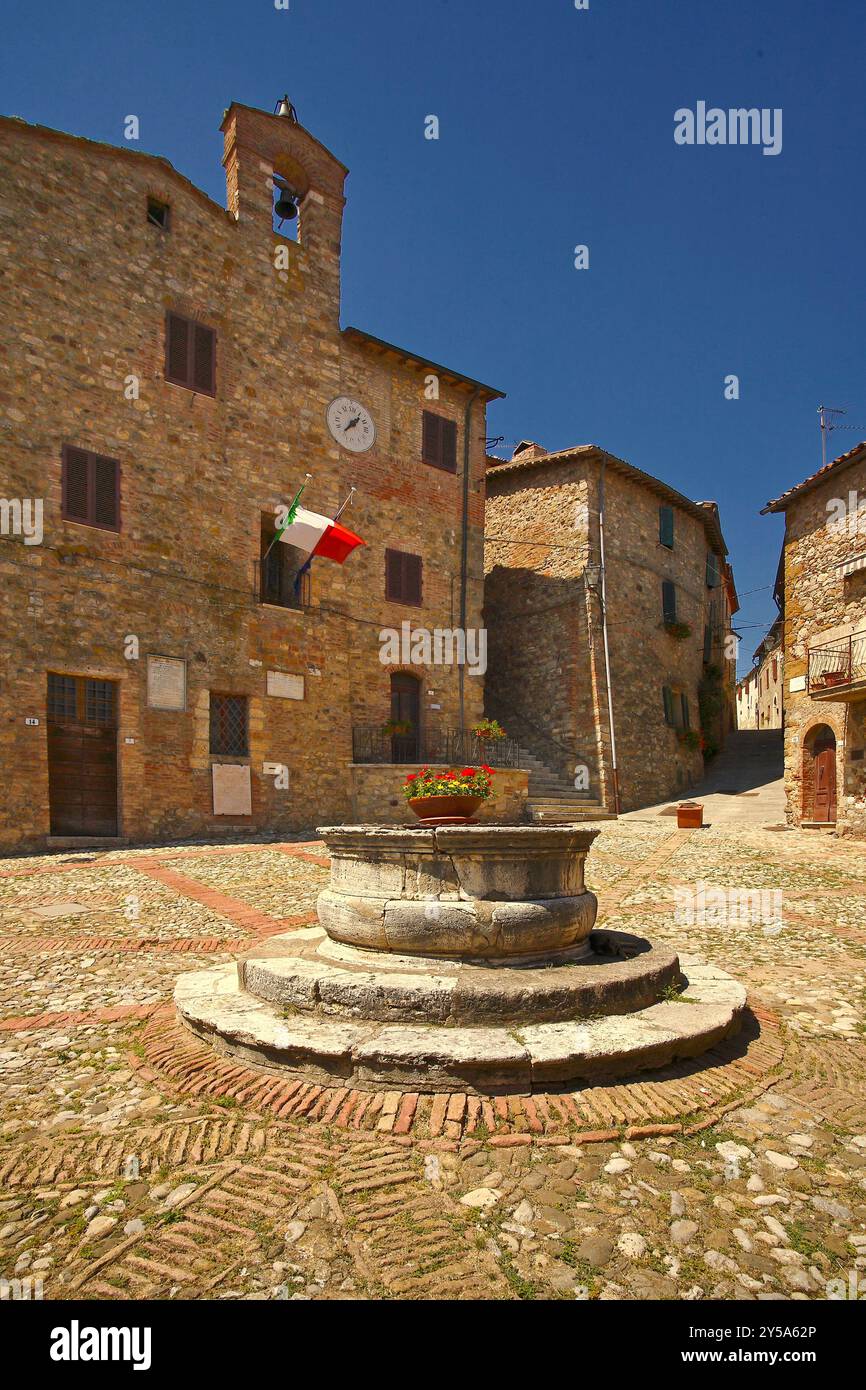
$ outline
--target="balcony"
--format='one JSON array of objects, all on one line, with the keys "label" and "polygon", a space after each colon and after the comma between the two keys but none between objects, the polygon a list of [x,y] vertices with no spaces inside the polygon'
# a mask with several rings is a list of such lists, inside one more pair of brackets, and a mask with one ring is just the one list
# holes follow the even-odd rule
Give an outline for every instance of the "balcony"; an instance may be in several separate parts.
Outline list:
[{"label": "balcony", "polygon": [[866,698],[866,629],[843,639],[810,647],[808,655],[807,691],[813,699],[831,701],[852,701]]},{"label": "balcony", "polygon": [[460,766],[475,766],[486,764],[494,768],[517,768],[519,764],[519,746],[516,740],[508,738],[483,743],[468,730],[431,727],[410,734],[390,735],[384,732],[381,725],[353,726],[353,762],[357,764],[421,764]]}]

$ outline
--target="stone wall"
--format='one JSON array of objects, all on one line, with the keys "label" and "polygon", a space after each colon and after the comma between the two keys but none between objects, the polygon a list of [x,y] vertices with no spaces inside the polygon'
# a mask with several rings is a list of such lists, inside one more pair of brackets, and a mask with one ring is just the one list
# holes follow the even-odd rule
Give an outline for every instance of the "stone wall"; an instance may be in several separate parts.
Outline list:
[{"label": "stone wall", "polygon": [[[351,778],[351,814],[353,822],[359,824],[397,824],[414,823],[416,819],[401,791],[407,775],[420,769],[421,764],[387,765],[368,765],[354,764],[349,770]],[[522,769],[495,769],[492,793],[472,819],[485,823],[516,824],[524,820],[529,773]]]},{"label": "stone wall", "polygon": [[[535,456],[529,467],[490,465],[487,476],[485,613],[492,656],[486,691],[487,709],[534,754],[571,781],[575,764],[585,762],[590,770],[590,789],[606,806],[613,807],[610,729],[598,576],[602,454],[584,449],[561,459]],[[631,810],[682,793],[702,775],[701,751],[689,749],[665,722],[662,687],[669,684],[688,695],[691,729],[699,730],[699,690],[708,665],[719,669],[724,709],[714,734],[720,744],[733,703],[733,675],[723,649],[731,618],[723,584],[710,590],[705,580],[710,525],[684,507],[675,506],[674,549],[659,544],[659,504],[666,500],[648,480],[610,462],[604,469],[606,578],[612,698],[621,810]],[[690,627],[686,640],[677,640],[662,628],[662,581],[676,583],[678,618]],[[710,663],[704,662],[704,626],[713,621]]]},{"label": "stone wall", "polygon": [[[11,534],[0,536],[0,619],[5,647],[0,686],[0,758],[5,774],[0,830],[2,849],[40,847],[49,833],[46,690],[48,671],[118,681],[120,832],[128,839],[303,827],[348,815],[352,725],[389,718],[389,668],[381,665],[379,631],[407,620],[431,628],[458,624],[463,442],[471,384],[443,373],[431,402],[429,368],[340,331],[340,260],[344,167],[299,125],[234,106],[224,124],[229,212],[211,200],[162,159],[0,119],[0,354],[1,498],[44,498],[44,541],[30,547]],[[261,517],[289,500],[308,471],[305,505],[330,516],[355,484],[359,492],[343,520],[368,542],[343,565],[313,561],[310,608],[299,612],[258,603],[256,583]],[[208,728],[210,691],[249,696],[252,816],[239,819],[213,816]],[[64,443],[88,448],[121,461],[121,530],[117,533],[61,520],[61,449]],[[215,398],[165,381],[166,310],[198,318],[217,330]],[[482,391],[470,415],[468,623],[479,624],[482,601],[483,490],[486,399]],[[378,435],[373,450],[357,458],[339,449],[326,428],[325,407],[341,392],[360,399],[373,413]],[[188,707],[180,713],[149,708],[145,692],[148,653],[186,661]],[[459,685],[456,667],[414,667],[422,679],[422,722],[459,725]],[[412,609],[384,599],[385,547],[414,552],[423,558],[423,605]],[[458,474],[445,473],[421,462],[422,411],[428,407],[457,422]],[[298,242],[274,234],[269,173],[275,169],[306,193]],[[269,670],[304,678],[302,699],[267,694]],[[466,720],[483,712],[482,679],[465,677]],[[170,204],[170,229],[159,230],[145,216],[149,195]],[[263,762],[287,765],[290,789],[278,791]],[[126,659],[128,635],[138,638],[139,658]]]},{"label": "stone wall", "polygon": [[[796,825],[811,818],[811,768],[806,744],[811,732],[826,724],[836,737],[837,826],[843,832],[866,837],[866,699],[849,701],[817,699],[807,689],[808,649],[826,642],[846,644],[849,634],[866,630],[866,574],[862,571],[843,577],[838,566],[866,552],[866,514],[856,511],[856,497],[866,497],[866,462],[864,458],[830,476],[825,483],[792,500],[787,509],[784,551],[785,603],[784,679],[785,777],[788,822]],[[844,503],[847,511],[840,525],[838,503]],[[850,506],[852,491],[855,495],[855,509]]]}]

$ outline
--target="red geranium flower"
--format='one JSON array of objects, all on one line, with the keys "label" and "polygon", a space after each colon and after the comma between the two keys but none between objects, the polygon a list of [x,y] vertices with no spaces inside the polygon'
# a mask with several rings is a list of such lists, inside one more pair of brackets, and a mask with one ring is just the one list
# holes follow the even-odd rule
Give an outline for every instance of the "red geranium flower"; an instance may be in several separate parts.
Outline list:
[{"label": "red geranium flower", "polygon": [[461,775],[470,777],[475,775],[475,769],[471,767],[463,768]]}]

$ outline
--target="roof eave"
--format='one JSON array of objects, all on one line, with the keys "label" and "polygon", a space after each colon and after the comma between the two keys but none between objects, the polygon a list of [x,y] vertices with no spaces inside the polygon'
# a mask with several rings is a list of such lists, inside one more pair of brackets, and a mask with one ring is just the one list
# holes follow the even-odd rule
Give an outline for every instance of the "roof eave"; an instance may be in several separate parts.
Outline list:
[{"label": "roof eave", "polygon": [[364,346],[373,348],[384,355],[392,354],[410,366],[425,367],[431,369],[440,376],[484,394],[488,400],[505,399],[505,393],[464,374],[379,338],[354,326],[347,326],[342,331],[344,336]]}]

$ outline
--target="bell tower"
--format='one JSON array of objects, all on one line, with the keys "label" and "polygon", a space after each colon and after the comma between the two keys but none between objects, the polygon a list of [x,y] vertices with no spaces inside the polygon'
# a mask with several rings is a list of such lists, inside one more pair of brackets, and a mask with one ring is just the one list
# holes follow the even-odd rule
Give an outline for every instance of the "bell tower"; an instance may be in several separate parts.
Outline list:
[{"label": "bell tower", "polygon": [[243,235],[266,246],[275,242],[274,209],[276,200],[289,225],[295,222],[291,209],[297,210],[297,238],[303,271],[318,282],[321,294],[332,301],[333,314],[339,319],[341,237],[346,167],[300,124],[293,104],[284,96],[273,114],[235,102],[227,109],[221,127],[224,138],[223,162],[226,172],[228,213],[235,218]]}]

